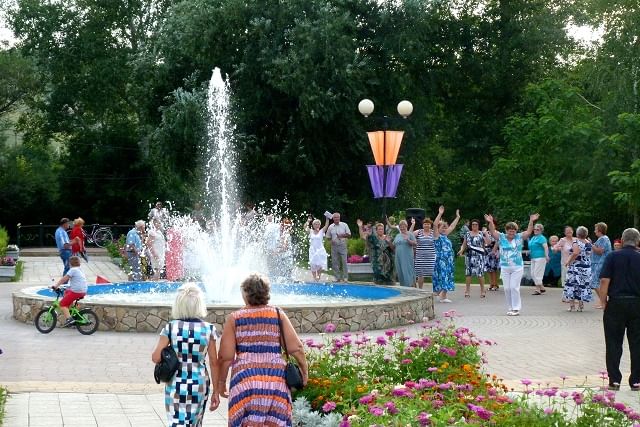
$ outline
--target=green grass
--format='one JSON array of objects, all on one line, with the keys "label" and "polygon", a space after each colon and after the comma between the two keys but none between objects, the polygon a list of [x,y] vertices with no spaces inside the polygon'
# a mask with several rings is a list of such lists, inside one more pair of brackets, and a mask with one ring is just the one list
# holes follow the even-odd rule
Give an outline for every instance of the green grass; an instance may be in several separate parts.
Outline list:
[{"label": "green grass", "polygon": [[5,405],[7,397],[7,391],[4,387],[0,386],[0,426],[2,426],[5,413]]},{"label": "green grass", "polygon": [[19,282],[21,279],[23,274],[24,268],[24,262],[22,261],[18,261],[16,264],[16,266],[15,275],[12,281],[17,282]]}]

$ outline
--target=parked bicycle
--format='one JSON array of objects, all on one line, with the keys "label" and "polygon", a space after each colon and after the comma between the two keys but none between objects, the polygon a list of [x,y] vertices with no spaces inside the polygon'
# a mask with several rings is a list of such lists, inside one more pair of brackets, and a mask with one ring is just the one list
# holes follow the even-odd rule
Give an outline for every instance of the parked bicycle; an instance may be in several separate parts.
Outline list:
[{"label": "parked bicycle", "polygon": [[[53,301],[51,306],[46,306],[38,312],[35,318],[35,325],[37,330],[44,334],[50,333],[57,325],[58,314],[60,311],[60,305],[59,301],[65,290],[58,288],[51,288],[56,294],[56,299]],[[80,309],[77,304],[80,298],[75,300],[73,304],[69,307],[69,311],[72,317],[75,321],[74,325],[82,335],[92,335],[98,328],[99,324],[99,320],[94,311],[88,308]]]},{"label": "parked bicycle", "polygon": [[90,232],[85,232],[86,241],[89,243],[92,243],[101,248],[104,248],[109,243],[113,242],[113,235],[110,228],[105,226],[101,226],[98,224],[93,224]]}]

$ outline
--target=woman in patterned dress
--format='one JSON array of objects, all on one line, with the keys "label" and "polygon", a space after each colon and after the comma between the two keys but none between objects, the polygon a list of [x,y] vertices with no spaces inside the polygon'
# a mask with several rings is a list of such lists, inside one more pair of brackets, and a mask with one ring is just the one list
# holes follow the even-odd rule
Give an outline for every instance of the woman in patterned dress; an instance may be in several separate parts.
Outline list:
[{"label": "woman in patterned dress", "polygon": [[480,297],[484,299],[486,295],[484,287],[484,277],[486,262],[486,258],[485,245],[489,243],[488,239],[485,236],[480,230],[480,222],[476,219],[472,219],[470,223],[471,229],[465,236],[460,250],[458,254],[460,256],[466,253],[465,260],[465,298],[470,298],[470,288],[472,277],[477,277],[480,285]]},{"label": "woman in patterned dress", "polygon": [[438,215],[434,220],[433,231],[434,244],[436,252],[436,261],[432,278],[433,282],[433,292],[439,295],[439,301],[443,303],[449,303],[452,301],[447,298],[447,292],[455,290],[454,275],[454,254],[452,244],[448,236],[455,228],[460,218],[459,210],[456,210],[456,217],[450,226],[445,221],[441,221],[444,211],[444,207],[440,205]]},{"label": "woman in patterned dress", "polygon": [[[400,231],[395,237],[392,244],[395,254],[394,260],[396,273],[401,286],[415,286],[414,253],[414,248],[416,245],[416,240],[412,230],[408,230],[408,224],[406,220],[401,220],[398,225]],[[412,218],[412,228],[415,224],[415,218]]]},{"label": "woman in patterned dress", "polygon": [[[292,426],[292,407],[291,394],[285,380],[286,362],[282,355],[282,339],[286,342],[288,353],[295,358],[300,368],[305,386],[308,379],[308,368],[302,344],[286,314],[280,310],[280,316],[284,337],[280,336],[278,312],[275,307],[268,305],[270,297],[270,284],[268,278],[254,273],[244,280],[241,286],[245,307],[230,314],[225,323],[220,343],[219,360],[220,379],[218,389],[222,397],[227,397],[229,401],[228,418],[230,427]],[[231,366],[230,390],[227,394],[226,379]]]},{"label": "woman in patterned dress", "polygon": [[390,285],[394,285],[393,276],[394,270],[393,251],[391,247],[391,238],[384,234],[385,229],[384,224],[378,222],[375,226],[375,233],[367,231],[363,228],[364,225],[362,220],[358,219],[357,221],[360,237],[366,241],[368,251],[373,273],[373,279],[376,284]]},{"label": "woman in patterned dress", "polygon": [[498,281],[499,259],[499,249],[497,240],[491,235],[484,226],[482,231],[488,240],[488,244],[485,244],[485,249],[487,253],[485,268],[485,270],[489,277],[489,291],[497,291],[499,288]]},{"label": "woman in patterned dress", "polygon": [[591,278],[591,259],[592,245],[588,240],[588,228],[581,226],[576,229],[576,234],[577,238],[574,242],[570,251],[570,256],[565,265],[567,268],[566,282],[564,286],[563,299],[571,304],[568,311],[575,311],[577,302],[577,311],[583,311],[584,303],[592,301],[592,292],[590,284]]},{"label": "woman in patterned dress", "polygon": [[[173,320],[166,325],[161,332],[157,346],[152,355],[153,363],[160,363],[162,349],[170,343],[177,355],[180,363],[176,374],[170,383],[165,385],[165,406],[169,427],[185,426],[196,427],[201,427],[209,393],[211,389],[211,383],[215,384],[218,378],[216,366],[217,359],[215,342],[216,338],[216,333],[213,325],[202,320],[207,314],[206,306],[202,292],[196,284],[185,284],[180,287],[172,310]],[[215,410],[219,405],[219,394],[214,390],[211,396],[210,410]],[[209,360],[209,371],[206,362],[207,356]]]},{"label": "woman in patterned dress", "polygon": [[[595,290],[596,293],[599,297],[600,280],[599,276],[606,256],[612,251],[612,248],[610,240],[606,234],[607,230],[607,224],[603,222],[595,223],[594,232],[597,238],[596,242],[592,244],[591,267],[591,288]],[[599,303],[594,308],[601,309],[603,308]]]},{"label": "woman in patterned dress", "polygon": [[424,280],[425,277],[432,277],[434,269],[436,256],[432,227],[432,222],[430,218],[423,219],[423,228],[414,232],[417,243],[415,257],[415,273],[417,277],[417,287],[421,289],[423,288]]}]

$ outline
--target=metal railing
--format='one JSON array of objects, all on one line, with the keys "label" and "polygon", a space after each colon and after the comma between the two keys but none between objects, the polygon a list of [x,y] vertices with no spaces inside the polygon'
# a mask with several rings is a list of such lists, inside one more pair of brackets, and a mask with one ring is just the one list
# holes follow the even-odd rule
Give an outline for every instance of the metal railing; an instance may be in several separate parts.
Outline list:
[{"label": "metal railing", "polygon": [[[55,236],[55,232],[59,225],[44,224],[28,225],[23,225],[18,222],[16,233],[16,242],[19,248],[28,247],[56,247]],[[122,235],[127,233],[134,225],[107,224],[91,224],[83,227],[87,234],[91,234],[92,229],[99,227],[106,227],[110,229],[114,240],[116,240]]]}]

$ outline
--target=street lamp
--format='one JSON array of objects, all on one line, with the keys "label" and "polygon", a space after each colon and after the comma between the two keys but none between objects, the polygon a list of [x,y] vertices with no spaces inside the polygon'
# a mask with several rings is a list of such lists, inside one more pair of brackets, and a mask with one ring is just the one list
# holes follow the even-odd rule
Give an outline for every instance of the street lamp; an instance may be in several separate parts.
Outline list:
[{"label": "street lamp", "polygon": [[[382,116],[383,124],[383,131],[367,132],[368,136],[375,160],[376,165],[367,165],[370,181],[375,198],[382,198],[383,202],[383,222],[386,221],[386,198],[395,197],[399,180],[401,175],[403,164],[396,164],[397,157],[404,133],[403,131],[392,131],[388,130],[389,116]],[[376,107],[370,99],[362,99],[358,105],[358,110],[365,118],[370,116]],[[413,106],[411,102],[404,100],[398,103],[397,108],[398,114],[405,119],[409,117],[413,111]]]}]

